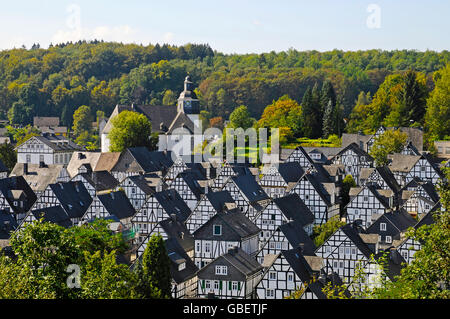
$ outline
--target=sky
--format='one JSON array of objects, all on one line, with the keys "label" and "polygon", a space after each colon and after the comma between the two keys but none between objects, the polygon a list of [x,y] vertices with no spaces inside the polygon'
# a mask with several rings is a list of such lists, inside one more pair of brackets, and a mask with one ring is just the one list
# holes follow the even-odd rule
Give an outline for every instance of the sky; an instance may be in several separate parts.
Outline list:
[{"label": "sky", "polygon": [[301,51],[310,50],[326,51],[335,49],[352,50],[382,49],[386,50],[405,49],[442,51],[450,49],[450,1],[444,0],[314,0],[238,0],[188,0],[129,0],[125,1],[107,0],[45,0],[35,1],[15,0],[2,3],[0,11],[0,50],[24,46],[28,48],[35,42],[46,48],[51,43],[94,39],[127,43],[147,44],[166,43],[176,45],[191,43],[208,44],[215,50],[229,54],[260,53],[274,51],[285,51],[291,48]]}]

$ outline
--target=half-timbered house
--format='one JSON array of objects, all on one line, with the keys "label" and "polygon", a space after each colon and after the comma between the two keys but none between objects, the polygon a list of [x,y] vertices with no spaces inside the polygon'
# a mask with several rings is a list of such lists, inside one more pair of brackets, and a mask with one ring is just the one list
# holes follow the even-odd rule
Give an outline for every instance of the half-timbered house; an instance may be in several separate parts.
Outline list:
[{"label": "half-timbered house", "polygon": [[218,257],[197,272],[198,279],[197,296],[200,298],[205,298],[211,294],[220,299],[252,299],[256,297],[255,288],[261,277],[262,273],[262,266],[253,258],[244,251],[236,246],[228,250],[228,252]]},{"label": "half-timbered house", "polygon": [[257,216],[254,222],[261,230],[260,241],[260,248],[262,248],[266,242],[278,228],[280,226],[291,221],[296,221],[300,222],[303,228],[308,235],[312,235],[314,220],[314,215],[310,210],[303,202],[297,194],[292,194],[275,199]]},{"label": "half-timbered house", "polygon": [[170,184],[170,188],[175,189],[179,193],[181,197],[186,203],[191,210],[194,210],[202,196],[209,191],[213,191],[212,190],[209,185],[209,181],[200,171],[196,170],[189,169],[179,174]]},{"label": "half-timbered house", "polygon": [[368,168],[373,166],[374,160],[368,153],[361,149],[354,143],[350,144],[337,154],[331,159],[332,163],[336,164],[340,164],[344,165],[345,169],[345,175],[351,175],[357,184],[359,184],[359,178],[360,172],[362,168]]},{"label": "half-timbered house", "polygon": [[298,162],[305,172],[307,170],[312,166],[314,162],[313,160],[308,154],[302,146],[299,146],[286,158],[285,162]]},{"label": "half-timbered house", "polygon": [[123,190],[133,206],[138,212],[142,207],[149,199],[155,192],[159,192],[167,188],[163,180],[157,174],[151,173],[146,174],[142,174],[130,176],[126,177],[119,186]]},{"label": "half-timbered house", "polygon": [[17,162],[21,163],[38,164],[42,162],[48,165],[56,164],[60,164],[67,166],[74,152],[79,151],[83,151],[84,149],[70,140],[66,137],[53,135],[54,134],[44,134],[41,136],[34,136],[29,139],[20,145],[16,147],[17,153]]},{"label": "half-timbered house", "polygon": [[416,224],[416,220],[413,218],[406,212],[402,210],[397,211],[388,212],[380,216],[377,220],[373,222],[371,226],[367,228],[366,232],[370,234],[377,234],[379,239],[378,240],[378,247],[381,249],[385,249],[391,246],[397,246],[399,241],[403,240],[405,231]]},{"label": "half-timbered house", "polygon": [[425,183],[415,178],[402,188],[401,195],[401,201],[400,206],[408,212],[411,216],[420,218],[429,212],[435,204],[439,202],[440,198],[436,190],[431,182],[427,182]]},{"label": "half-timbered house", "polygon": [[283,197],[287,191],[288,193],[292,187],[298,182],[304,173],[304,171],[298,162],[292,162],[280,163],[276,165],[271,165],[261,179],[260,184],[268,196],[272,198]]},{"label": "half-timbered house", "polygon": [[231,210],[237,207],[235,202],[228,191],[219,191],[215,192],[211,191],[205,194],[201,199],[187,220],[186,225],[192,233],[204,224],[217,213],[219,212],[221,213],[227,210]]},{"label": "half-timbered house", "polygon": [[433,185],[437,183],[439,179],[443,177],[442,173],[435,163],[432,160],[429,155],[425,153],[419,156],[411,155],[406,155],[397,153],[388,155],[390,162],[389,167],[392,172],[401,186],[404,186],[416,177],[424,181],[430,181]]},{"label": "half-timbered house", "polygon": [[91,197],[95,197],[97,194],[101,194],[107,192],[114,191],[118,187],[119,183],[112,174],[107,171],[94,171],[87,169],[86,171],[82,171],[70,180],[75,181],[79,181],[83,183],[85,187],[88,191]]},{"label": "half-timbered house", "polygon": [[252,221],[265,207],[270,201],[270,199],[256,180],[255,177],[249,174],[243,175],[231,176],[222,189],[228,191],[235,201],[238,208]]},{"label": "half-timbered house", "polygon": [[69,228],[69,227],[73,226],[73,222],[62,206],[58,205],[59,206],[49,206],[41,209],[31,210],[23,221],[19,226],[18,229],[22,229],[26,225],[34,221],[42,219],[46,222],[56,224],[65,228]]},{"label": "half-timbered house", "polygon": [[[284,250],[274,255],[267,255],[263,263],[264,271],[261,279],[256,288],[256,292],[258,299],[282,299],[290,296],[295,292],[307,287],[311,285],[319,276],[323,261],[321,257],[313,256],[303,256],[301,248],[297,247],[290,250]],[[316,299],[312,290],[305,293],[305,299]]]},{"label": "half-timbered house", "polygon": [[[414,260],[414,256],[416,252],[420,250],[422,246],[422,243],[412,237],[408,237],[403,239],[397,246],[396,248],[399,253],[408,264],[409,264]],[[440,203],[437,203],[434,207],[419,220],[413,227],[417,229],[425,225],[431,225],[435,223],[435,219],[434,219],[433,215],[436,211],[440,209]]]},{"label": "half-timbered house", "polygon": [[393,196],[387,197],[382,195],[386,190],[379,189],[374,185],[370,184],[363,187],[350,188],[350,201],[345,207],[346,223],[352,223],[360,219],[362,228],[367,228],[377,220],[382,215],[391,210],[393,203]]},{"label": "half-timbered house", "polygon": [[258,262],[262,263],[266,255],[274,255],[283,250],[289,250],[298,247],[302,247],[303,254],[308,255],[313,255],[316,248],[315,244],[304,230],[302,223],[298,221],[293,221],[281,225],[273,232],[272,232],[269,238],[264,238],[264,242],[257,255]]},{"label": "half-timbered house", "polygon": [[167,189],[153,194],[133,217],[132,221],[134,228],[138,230],[140,236],[139,240],[142,241],[148,236],[156,225],[161,221],[168,218],[173,214],[175,214],[177,219],[178,220],[184,223],[191,214],[191,211],[187,205],[180,196],[176,190],[172,189]]},{"label": "half-timbered house", "polygon": [[29,185],[23,177],[24,176],[13,176],[6,178],[0,179],[0,210],[12,213],[15,219],[18,224],[22,221],[26,214],[36,201],[37,197]]},{"label": "half-timbered house", "polygon": [[193,233],[195,241],[194,261],[198,268],[202,268],[216,258],[225,253],[231,248],[235,246],[239,247],[248,254],[253,256],[257,253],[260,229],[255,225],[238,209],[217,213],[207,222],[199,228]]},{"label": "half-timbered house", "polygon": [[130,229],[132,228],[131,219],[135,215],[136,211],[133,207],[123,191],[115,191],[109,193],[99,194],[94,197],[92,202],[86,212],[83,216],[82,220],[87,221],[102,218],[107,218],[111,216],[115,216],[123,224],[125,228]]}]

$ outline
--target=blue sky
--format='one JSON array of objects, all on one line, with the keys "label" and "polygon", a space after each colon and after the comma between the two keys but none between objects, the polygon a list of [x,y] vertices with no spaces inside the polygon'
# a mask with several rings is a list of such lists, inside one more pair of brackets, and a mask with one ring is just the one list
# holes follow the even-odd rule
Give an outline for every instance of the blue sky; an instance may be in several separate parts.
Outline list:
[{"label": "blue sky", "polygon": [[0,14],[0,49],[19,47],[24,44],[28,47],[37,42],[46,47],[51,43],[93,38],[130,43],[168,43],[178,45],[189,43],[209,43],[213,49],[226,53],[256,53],[287,50],[293,48],[300,50],[316,50],[323,51],[337,49],[349,50],[382,49],[450,50],[450,1],[438,0],[417,1],[391,0],[317,0],[313,1],[293,0],[230,0],[226,1],[210,0],[157,0],[129,0],[125,1],[87,0],[58,1],[50,0],[30,1],[16,0],[2,3]]}]

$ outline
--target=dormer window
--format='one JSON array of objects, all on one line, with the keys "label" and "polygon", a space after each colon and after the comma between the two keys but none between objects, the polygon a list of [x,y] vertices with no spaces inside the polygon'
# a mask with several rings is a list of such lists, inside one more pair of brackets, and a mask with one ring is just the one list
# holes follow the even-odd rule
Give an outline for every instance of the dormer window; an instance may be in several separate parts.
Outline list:
[{"label": "dormer window", "polygon": [[380,223],[380,231],[386,231],[386,223]]},{"label": "dormer window", "polygon": [[222,225],[213,225],[213,235],[216,236],[221,236],[222,234]]},{"label": "dormer window", "polygon": [[187,263],[183,262],[181,263],[180,263],[178,267],[178,271],[181,271],[185,269],[186,268],[186,264]]}]

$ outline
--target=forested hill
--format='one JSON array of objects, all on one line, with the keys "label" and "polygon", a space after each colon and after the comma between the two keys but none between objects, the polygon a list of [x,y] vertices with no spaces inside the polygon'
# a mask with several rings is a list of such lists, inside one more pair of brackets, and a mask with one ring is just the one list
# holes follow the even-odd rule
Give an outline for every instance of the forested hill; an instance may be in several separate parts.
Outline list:
[{"label": "forested hill", "polygon": [[82,105],[89,105],[94,116],[99,109],[108,116],[117,103],[158,104],[174,104],[182,87],[184,78],[188,72],[197,86],[202,109],[209,111],[211,117],[221,116],[226,119],[237,106],[246,105],[252,116],[258,119],[266,106],[285,94],[300,102],[308,86],[321,85],[326,80],[330,80],[344,108],[344,116],[348,116],[353,108],[360,92],[374,94],[388,75],[412,69],[424,73],[427,77],[427,85],[433,86],[432,73],[444,67],[450,60],[450,54],[447,50],[442,52],[392,51],[373,50],[350,52],[336,50],[327,52],[290,50],[286,52],[273,52],[261,54],[229,55],[217,52],[207,45],[188,44],[183,46],[122,44],[94,41],[63,44],[44,49],[36,45],[29,49],[15,49],[0,51],[0,119],[9,119],[12,124],[31,124],[34,116],[60,116],[64,125],[71,126],[73,119],[73,112]]}]

